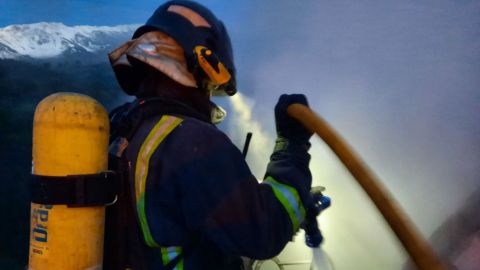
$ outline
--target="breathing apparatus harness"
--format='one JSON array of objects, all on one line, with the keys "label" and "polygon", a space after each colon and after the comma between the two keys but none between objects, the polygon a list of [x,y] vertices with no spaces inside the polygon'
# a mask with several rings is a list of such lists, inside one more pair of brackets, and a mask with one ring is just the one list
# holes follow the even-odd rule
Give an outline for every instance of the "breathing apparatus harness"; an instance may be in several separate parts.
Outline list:
[{"label": "breathing apparatus harness", "polygon": [[[143,242],[142,238],[138,238],[141,234],[140,228],[135,207],[134,189],[131,185],[131,166],[124,154],[129,142],[145,119],[158,115],[164,114],[195,118],[210,124],[210,120],[187,105],[174,99],[162,97],[145,99],[138,99],[114,109],[110,114],[111,129],[109,155],[109,169],[117,173],[117,202],[107,208],[104,256],[104,264],[103,269],[110,270],[116,270],[129,268],[138,269],[148,269],[147,260],[144,253],[146,247]],[[179,261],[193,249],[197,242],[194,238],[189,245],[184,248],[182,253],[167,264],[163,266],[162,270],[173,269]]]}]

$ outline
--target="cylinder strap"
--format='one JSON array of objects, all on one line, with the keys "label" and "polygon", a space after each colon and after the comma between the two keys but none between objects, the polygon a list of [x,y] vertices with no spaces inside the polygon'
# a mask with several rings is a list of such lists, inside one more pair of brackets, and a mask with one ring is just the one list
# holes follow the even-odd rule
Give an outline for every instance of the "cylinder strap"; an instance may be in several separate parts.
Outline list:
[{"label": "cylinder strap", "polygon": [[118,185],[117,184],[115,172],[107,171],[96,174],[79,175],[57,176],[51,176],[31,175],[31,202],[39,204],[56,205],[66,205],[69,207],[78,207],[101,206],[114,203],[116,199]]}]

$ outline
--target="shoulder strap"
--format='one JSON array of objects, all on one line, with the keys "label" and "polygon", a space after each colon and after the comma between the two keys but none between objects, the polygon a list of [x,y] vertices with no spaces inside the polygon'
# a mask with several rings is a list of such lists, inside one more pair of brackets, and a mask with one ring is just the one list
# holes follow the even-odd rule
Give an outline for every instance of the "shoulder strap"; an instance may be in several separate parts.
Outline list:
[{"label": "shoulder strap", "polygon": [[135,210],[132,202],[130,180],[129,182],[130,168],[130,164],[123,154],[121,157],[109,154],[109,168],[116,171],[118,180],[117,195],[117,199],[116,203],[107,207],[106,212],[104,246],[104,253],[103,270],[118,270],[133,269],[137,270],[148,269],[146,256],[144,250],[144,248],[138,227]]}]

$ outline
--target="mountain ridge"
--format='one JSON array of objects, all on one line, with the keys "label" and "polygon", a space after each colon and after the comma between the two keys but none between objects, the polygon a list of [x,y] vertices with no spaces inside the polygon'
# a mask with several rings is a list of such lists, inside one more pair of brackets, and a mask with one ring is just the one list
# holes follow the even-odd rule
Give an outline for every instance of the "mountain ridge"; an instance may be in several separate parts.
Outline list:
[{"label": "mountain ridge", "polygon": [[132,33],[139,25],[132,24],[128,25],[106,26],[94,26],[84,25],[68,26],[62,23],[54,22],[38,22],[40,23],[11,25],[0,29],[0,60],[5,59],[20,59],[24,58],[37,59],[44,59],[53,58],[67,54],[85,54],[106,53],[130,38]]}]

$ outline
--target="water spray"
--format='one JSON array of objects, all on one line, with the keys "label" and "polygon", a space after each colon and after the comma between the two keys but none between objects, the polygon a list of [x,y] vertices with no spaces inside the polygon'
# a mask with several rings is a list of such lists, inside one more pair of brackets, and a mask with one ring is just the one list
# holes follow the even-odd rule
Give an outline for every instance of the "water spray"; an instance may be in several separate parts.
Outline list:
[{"label": "water spray", "polygon": [[[328,256],[320,246],[323,241],[323,237],[318,226],[317,218],[321,212],[329,207],[331,203],[330,198],[321,193],[326,189],[323,187],[314,187],[310,192],[314,203],[307,210],[306,217],[302,227],[305,232],[305,244],[313,250],[314,254],[314,258],[312,262],[280,262],[277,257],[269,260],[272,265],[272,263],[283,269],[283,265],[293,265],[310,264],[313,269],[325,270],[328,269],[333,269],[333,263],[327,260]],[[257,161],[269,154],[257,151],[261,150],[265,151],[267,145],[271,142],[267,133],[264,132],[260,123],[252,118],[252,110],[248,98],[238,93],[230,99],[233,109],[239,116],[236,123],[236,128],[245,131],[255,131],[257,137],[252,141],[252,132],[247,133],[244,144],[242,153],[245,159],[251,143],[252,142],[254,146],[253,159]],[[252,269],[261,269],[264,261],[257,261]],[[258,162],[253,163],[258,165]]]},{"label": "water spray", "polygon": [[441,261],[435,254],[432,249],[416,230],[406,215],[381,183],[369,168],[340,136],[327,122],[317,115],[306,106],[299,104],[293,104],[288,107],[287,112],[291,117],[299,121],[307,128],[322,138],[344,164],[360,185],[370,197],[398,238],[416,265],[419,270],[445,270],[446,268]]}]

